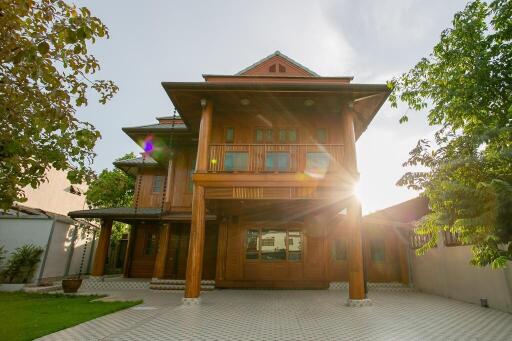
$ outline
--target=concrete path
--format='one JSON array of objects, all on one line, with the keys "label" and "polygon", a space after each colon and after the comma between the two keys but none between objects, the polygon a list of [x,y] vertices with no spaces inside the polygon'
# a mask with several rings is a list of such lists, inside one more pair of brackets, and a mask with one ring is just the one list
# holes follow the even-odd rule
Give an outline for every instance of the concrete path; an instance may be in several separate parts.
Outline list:
[{"label": "concrete path", "polygon": [[182,292],[157,292],[146,290],[124,290],[106,293],[112,295],[106,300],[144,299],[144,304],[87,322],[47,336],[40,340],[256,340],[512,340],[512,314],[436,296],[413,292],[373,291],[370,296],[373,302],[372,307],[350,308],[343,305],[348,292],[339,290],[274,290],[218,290],[202,293],[202,305],[190,306],[181,305]]}]

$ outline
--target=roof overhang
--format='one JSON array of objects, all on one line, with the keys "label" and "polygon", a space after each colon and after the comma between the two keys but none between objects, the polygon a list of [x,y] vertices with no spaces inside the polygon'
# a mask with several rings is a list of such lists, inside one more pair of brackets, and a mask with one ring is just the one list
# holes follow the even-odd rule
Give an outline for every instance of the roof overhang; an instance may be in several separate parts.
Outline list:
[{"label": "roof overhang", "polygon": [[[110,219],[123,222],[144,221],[150,220],[167,221],[191,221],[191,212],[171,212],[163,211],[159,208],[143,208],[119,207],[117,208],[103,208],[86,210],[74,211],[68,213],[69,216],[73,218],[87,218]],[[207,214],[205,219],[209,221],[213,221],[217,219],[216,215]]]},{"label": "roof overhang", "polygon": [[[193,131],[198,131],[201,113],[201,99],[206,99],[212,101],[214,106],[214,113],[231,112],[235,111],[240,114],[259,111],[263,109],[270,111],[294,113],[303,112],[313,114],[321,112],[341,113],[349,102],[353,102],[358,119],[356,123],[356,137],[358,138],[366,128],[391,92],[385,84],[329,84],[307,83],[235,83],[183,82],[163,82],[162,85],[186,125]],[[304,104],[307,99],[312,99],[315,104],[309,107]],[[242,105],[241,99],[248,99],[251,105]]]}]

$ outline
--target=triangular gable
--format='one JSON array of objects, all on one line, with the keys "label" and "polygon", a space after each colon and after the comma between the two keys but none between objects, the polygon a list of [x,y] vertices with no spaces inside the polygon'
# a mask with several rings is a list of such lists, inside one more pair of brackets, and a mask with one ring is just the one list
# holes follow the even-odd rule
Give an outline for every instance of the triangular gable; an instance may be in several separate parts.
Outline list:
[{"label": "triangular gable", "polygon": [[272,54],[264,58],[245,69],[237,73],[236,75],[251,76],[282,76],[313,77],[320,77],[316,73],[278,51],[277,51]]}]

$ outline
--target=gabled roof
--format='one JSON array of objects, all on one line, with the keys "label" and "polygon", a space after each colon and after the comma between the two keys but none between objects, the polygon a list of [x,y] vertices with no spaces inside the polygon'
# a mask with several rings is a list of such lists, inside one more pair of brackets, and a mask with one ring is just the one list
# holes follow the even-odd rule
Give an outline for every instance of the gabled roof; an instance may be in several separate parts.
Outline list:
[{"label": "gabled roof", "polygon": [[279,51],[275,51],[275,52],[260,60],[246,68],[235,74],[236,75],[238,76],[246,74],[249,71],[256,68],[262,64],[268,61],[273,58],[278,57],[280,57],[290,63],[306,72],[308,74],[315,77],[320,77],[320,75],[319,75],[305,66],[301,64],[289,57]]}]

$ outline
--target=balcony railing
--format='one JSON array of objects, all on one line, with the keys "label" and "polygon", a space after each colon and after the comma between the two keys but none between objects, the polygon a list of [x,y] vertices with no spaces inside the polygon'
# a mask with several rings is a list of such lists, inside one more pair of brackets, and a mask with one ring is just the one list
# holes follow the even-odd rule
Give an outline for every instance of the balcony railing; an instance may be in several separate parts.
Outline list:
[{"label": "balcony railing", "polygon": [[209,172],[249,172],[253,173],[264,172],[302,172],[314,174],[324,174],[332,170],[342,164],[344,151],[342,144],[211,144],[209,147]]}]

